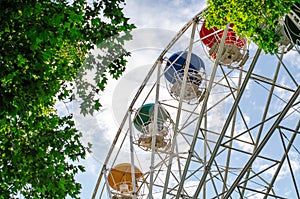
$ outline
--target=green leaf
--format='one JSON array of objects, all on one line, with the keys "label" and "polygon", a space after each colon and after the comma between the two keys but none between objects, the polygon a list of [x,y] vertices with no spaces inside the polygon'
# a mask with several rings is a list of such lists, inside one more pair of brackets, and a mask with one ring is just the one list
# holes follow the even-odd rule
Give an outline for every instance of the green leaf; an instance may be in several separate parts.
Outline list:
[{"label": "green leaf", "polygon": [[[82,99],[81,110],[82,114],[93,114],[94,110],[99,110],[101,105],[99,100],[94,100],[95,94],[104,89],[107,83],[108,76],[119,77],[124,70],[125,61],[121,60],[108,67],[122,53],[126,53],[122,46],[125,40],[132,39],[115,35],[123,35],[134,28],[134,24],[129,24],[122,12],[122,0],[110,1],[98,1],[93,8],[85,1],[52,1],[48,0],[42,1],[33,0],[7,4],[2,9],[0,16],[2,22],[2,27],[0,31],[0,59],[1,63],[0,78],[1,103],[0,110],[0,198],[9,198],[21,194],[25,198],[66,198],[70,196],[77,199],[81,188],[80,184],[75,181],[75,175],[79,172],[83,172],[84,168],[74,161],[85,158],[86,148],[90,150],[91,146],[85,147],[80,141],[81,133],[77,131],[72,117],[59,117],[55,109],[56,100],[68,100],[73,93],[73,89],[66,86],[72,82],[77,82],[78,96]],[[103,69],[99,70],[96,65],[99,61],[93,55],[90,59],[90,66],[82,66],[88,54],[96,45],[110,40],[110,45],[103,46],[102,50],[107,53],[100,64]],[[90,84],[81,75],[89,69],[97,71],[94,86]]]}]

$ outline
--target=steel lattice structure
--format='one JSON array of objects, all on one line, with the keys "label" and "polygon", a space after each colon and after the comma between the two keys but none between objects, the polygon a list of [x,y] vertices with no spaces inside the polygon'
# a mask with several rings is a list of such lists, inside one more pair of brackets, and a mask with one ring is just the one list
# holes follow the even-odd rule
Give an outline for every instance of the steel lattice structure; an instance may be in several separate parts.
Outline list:
[{"label": "steel lattice structure", "polygon": [[[300,171],[299,167],[300,157],[300,100],[299,96],[300,90],[299,82],[300,74],[299,67],[293,67],[290,60],[295,58],[299,55],[295,47],[286,53],[282,47],[282,52],[274,55],[266,55],[253,44],[247,47],[247,58],[242,65],[221,64],[222,54],[217,53],[213,61],[208,59],[209,53],[199,37],[199,32],[204,22],[200,12],[180,30],[161,53],[145,78],[132,101],[116,135],[103,166],[92,198],[227,198],[300,198]],[[167,58],[173,51],[173,46],[183,35],[187,35],[190,39],[183,51],[187,52],[186,66],[189,66],[192,53],[199,54],[205,63],[205,71],[202,75],[202,82],[205,86],[200,96],[194,103],[184,100],[185,92],[188,82],[189,67],[184,68],[180,90],[176,99],[171,96],[165,77]],[[154,123],[151,140],[148,150],[141,148],[138,144],[139,133],[135,127],[134,119],[142,106],[147,103],[154,103],[153,116]],[[131,175],[132,188],[129,194],[117,193],[121,190],[112,188],[108,183],[111,169],[120,162],[126,162],[132,164],[130,172],[135,173],[134,165],[143,173],[142,177]],[[159,109],[160,105],[169,112],[169,142],[163,150],[156,146],[157,134],[153,133],[158,131]],[[222,52],[226,42],[225,36],[230,27],[229,23],[222,35],[217,52]],[[148,81],[153,77],[156,81]],[[198,52],[199,46],[202,50]]]}]

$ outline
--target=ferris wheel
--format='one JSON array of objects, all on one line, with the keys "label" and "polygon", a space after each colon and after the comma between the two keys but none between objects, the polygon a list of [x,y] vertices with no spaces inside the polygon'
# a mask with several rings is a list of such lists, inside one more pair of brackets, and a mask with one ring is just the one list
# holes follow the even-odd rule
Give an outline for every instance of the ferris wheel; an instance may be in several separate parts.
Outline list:
[{"label": "ferris wheel", "polygon": [[[300,97],[300,74],[299,67],[294,65],[293,60],[299,60],[297,45],[299,38],[299,25],[290,20],[282,26],[284,30],[280,53],[273,55],[264,54],[256,45],[236,35],[232,28],[234,24],[228,24],[225,30],[209,29],[205,28],[205,20],[200,12],[179,31],[156,59],[133,99],[114,139],[98,178],[92,198],[127,199],[160,198],[208,198],[300,198]],[[188,37],[188,41],[183,49],[176,51],[173,47],[183,36]],[[294,29],[289,32],[289,27]]]}]

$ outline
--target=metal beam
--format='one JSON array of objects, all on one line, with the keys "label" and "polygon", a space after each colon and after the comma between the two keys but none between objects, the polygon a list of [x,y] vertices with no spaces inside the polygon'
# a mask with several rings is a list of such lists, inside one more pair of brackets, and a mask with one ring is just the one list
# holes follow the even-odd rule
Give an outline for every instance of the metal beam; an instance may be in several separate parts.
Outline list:
[{"label": "metal beam", "polygon": [[297,132],[299,130],[300,126],[300,121],[299,121],[294,133],[293,134],[291,138],[287,147],[286,148],[285,152],[280,161],[280,163],[277,168],[277,169],[273,175],[273,177],[267,189],[266,194],[264,198],[265,199],[267,198],[267,196],[270,192],[280,171],[286,158],[289,151],[292,146],[293,143],[295,138],[296,138]]},{"label": "metal beam", "polygon": [[[225,167],[227,171],[225,172],[224,177],[224,181],[223,185],[222,192],[226,192],[224,191],[227,190],[227,184],[228,172],[231,159],[231,148],[233,144],[233,141],[230,141],[228,150],[227,154],[226,167]],[[237,111],[235,111],[233,118],[231,132],[230,136],[231,138],[233,137],[235,132],[235,128],[234,128],[236,124],[237,115]],[[239,76],[238,86],[237,87],[239,88],[241,86],[242,78],[242,71],[240,71]],[[230,86],[230,84],[227,77],[225,76],[225,79],[228,85]],[[242,117],[244,122],[248,130],[248,126],[247,126],[245,121],[243,115],[241,114]],[[232,90],[230,88],[230,90],[232,94],[234,100],[235,98],[235,96]],[[223,74],[225,75],[224,71],[225,70],[221,67]],[[238,109],[240,112],[241,113],[240,109],[238,107]],[[238,89],[237,90],[238,93]]]},{"label": "metal beam", "polygon": [[151,199],[152,197],[153,185],[154,184],[150,182],[153,182],[154,170],[155,155],[156,147],[155,149],[156,141],[156,136],[158,129],[158,114],[159,98],[160,80],[161,61],[160,61],[157,66],[157,71],[156,90],[155,102],[154,113],[154,130],[152,133],[151,154],[150,174],[150,180],[149,193],[148,198]]},{"label": "metal beam", "polygon": [[256,158],[262,150],[275,131],[279,124],[293,105],[294,101],[295,102],[299,95],[300,91],[300,87],[299,85],[297,89],[290,99],[276,120],[273,124],[268,132],[257,148],[253,153],[253,154],[248,161],[244,167],[244,168],[235,180],[227,192],[224,198],[226,199],[230,197],[230,196],[234,190],[238,185],[241,180],[247,171],[251,166]]},{"label": "metal beam", "polygon": [[199,116],[194,133],[193,140],[190,147],[189,152],[188,158],[187,158],[181,181],[176,195],[176,199],[179,199],[180,195],[184,185],[185,180],[189,167],[194,151],[194,147],[195,147],[200,128],[201,126],[202,120],[206,111],[207,107],[208,100],[209,98],[213,83],[216,73],[220,58],[221,58],[221,53],[223,50],[225,42],[225,40],[229,27],[229,23],[228,23],[224,31],[221,41],[218,51],[216,60],[215,61],[212,73],[210,79],[209,83],[206,90],[206,95],[204,98],[202,106],[200,112]]},{"label": "metal beam", "polygon": [[[111,146],[104,162],[101,170],[99,175],[93,192],[92,199],[95,199],[98,191],[98,189],[108,162],[119,137],[122,131],[124,125],[127,119],[127,112],[130,111],[140,95],[146,84],[150,78],[158,63],[170,49],[186,31],[192,24],[194,20],[191,20],[183,26],[183,28],[179,31],[177,35],[176,34],[172,40],[171,40],[167,46],[162,52],[153,65],[138,90],[129,107],[122,121],[118,130]],[[205,10],[201,10],[193,19],[199,18],[203,12]]]},{"label": "metal beam", "polygon": [[112,198],[111,189],[110,191],[108,180],[106,174],[106,169],[104,172],[105,183],[107,190],[109,199],[113,199]]},{"label": "metal beam", "polygon": [[177,132],[181,114],[181,110],[186,87],[187,79],[189,68],[192,51],[194,40],[195,33],[196,31],[196,27],[198,19],[197,19],[193,21],[193,23],[190,41],[188,51],[187,57],[184,69],[184,72],[183,81],[181,85],[180,96],[180,100],[178,105],[178,109],[176,117],[175,125],[174,130],[174,134],[172,139],[170,152],[169,157],[170,155],[168,164],[167,169],[164,187],[162,198],[166,198],[167,190],[169,182],[170,174],[172,165],[173,157],[176,141]]},{"label": "metal beam", "polygon": [[130,146],[130,150],[131,166],[131,173],[132,179],[133,195],[134,199],[138,198],[137,197],[136,181],[135,176],[135,168],[134,153],[133,138],[133,134],[132,121],[131,116],[132,112],[130,112],[132,111],[128,112],[129,118],[128,116],[129,128],[129,134]]},{"label": "metal beam", "polygon": [[[256,138],[256,140],[253,151],[255,151],[257,147],[260,140],[261,135],[263,131],[264,125],[264,123],[262,123],[266,120],[267,116],[268,111],[269,113],[269,108],[270,106],[273,94],[276,82],[277,82],[278,75],[281,64],[281,63],[279,60],[276,69],[276,71],[275,71],[272,83],[271,90],[270,88],[268,99],[267,99],[264,111],[261,121],[262,124],[259,129],[258,134]],[[250,174],[250,170],[249,170],[246,175],[246,179],[248,178]],[[245,189],[242,189],[242,195],[241,199],[244,195],[245,191]],[[282,51],[280,58],[281,61],[284,53]],[[246,180],[243,186],[245,187],[247,186],[247,182]]]},{"label": "metal beam", "polygon": [[258,49],[249,68],[248,72],[246,75],[242,85],[238,94],[237,95],[233,105],[226,120],[222,130],[215,146],[212,154],[208,162],[202,175],[202,177],[196,190],[194,198],[196,199],[200,192],[208,174],[210,171],[210,169],[215,158],[217,154],[222,142],[227,130],[229,126],[233,116],[238,106],[238,104],[247,85],[248,81],[249,80],[255,65],[261,52],[261,49]]}]

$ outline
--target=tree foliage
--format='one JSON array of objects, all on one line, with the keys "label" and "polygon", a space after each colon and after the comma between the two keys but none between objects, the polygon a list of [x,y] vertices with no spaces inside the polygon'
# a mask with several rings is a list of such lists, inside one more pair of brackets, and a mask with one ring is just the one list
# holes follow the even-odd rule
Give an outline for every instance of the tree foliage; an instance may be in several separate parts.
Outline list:
[{"label": "tree foliage", "polygon": [[[57,99],[64,100],[72,94],[72,88],[66,86],[67,81],[71,85],[77,77],[83,71],[82,66],[87,57],[89,51],[94,48],[96,44],[105,43],[104,48],[109,49],[105,55],[111,59],[102,60],[101,71],[97,71],[95,92],[99,92],[104,89],[108,75],[118,78],[124,70],[128,53],[122,47],[122,43],[131,37],[126,32],[134,28],[134,25],[130,24],[121,10],[125,0],[102,0],[94,1],[76,0],[72,2],[63,0],[27,1],[15,1],[9,0],[0,2],[0,21],[1,25],[0,36],[0,131],[0,198],[16,198],[20,194],[28,198],[64,198],[68,195],[77,199],[81,185],[75,181],[74,176],[80,171],[84,171],[84,167],[71,162],[85,157],[85,148],[80,141],[81,134],[75,129],[72,116],[59,117],[53,107]],[[89,98],[91,93],[84,92],[86,82],[80,81],[81,96],[86,104],[82,106],[85,113],[100,109],[99,99]],[[111,37],[121,33],[123,34],[109,43]],[[92,66],[95,62],[93,57],[88,57]]]},{"label": "tree foliage", "polygon": [[207,0],[208,8],[205,12],[205,16],[207,21],[207,27],[213,27],[224,28],[227,23],[230,22],[234,24],[234,29],[239,35],[250,39],[258,45],[263,50],[268,53],[274,53],[278,51],[278,47],[277,43],[280,41],[280,37],[278,31],[279,20],[282,19],[285,14],[289,12],[290,8],[293,4],[300,0],[230,0],[232,1],[224,0]]}]

